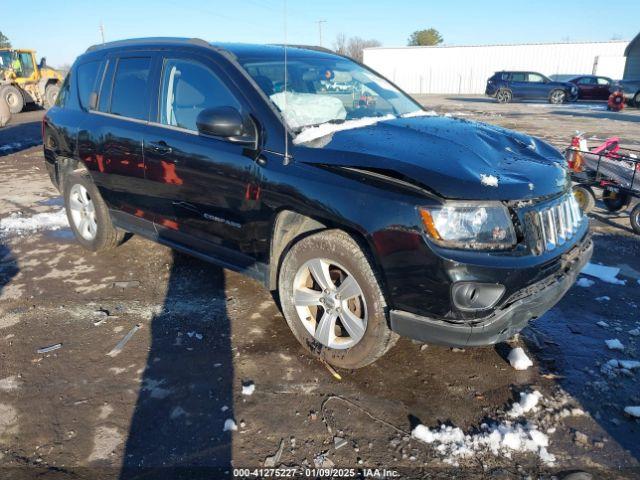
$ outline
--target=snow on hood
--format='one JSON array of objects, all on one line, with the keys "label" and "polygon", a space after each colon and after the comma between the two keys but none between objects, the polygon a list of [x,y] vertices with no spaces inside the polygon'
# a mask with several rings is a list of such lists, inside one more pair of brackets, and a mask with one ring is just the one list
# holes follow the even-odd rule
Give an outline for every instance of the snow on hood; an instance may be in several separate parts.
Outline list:
[{"label": "snow on hood", "polygon": [[[564,157],[559,151],[544,141],[499,127],[457,118],[423,115],[415,118],[387,117],[364,119],[354,125],[349,121],[336,125],[327,125],[303,131],[293,142],[315,150],[298,157],[301,162],[365,169],[383,169],[395,172],[407,179],[432,190],[446,198],[470,200],[524,200],[557,194],[569,188],[570,179]],[[309,143],[310,139],[325,135],[320,141]]]}]

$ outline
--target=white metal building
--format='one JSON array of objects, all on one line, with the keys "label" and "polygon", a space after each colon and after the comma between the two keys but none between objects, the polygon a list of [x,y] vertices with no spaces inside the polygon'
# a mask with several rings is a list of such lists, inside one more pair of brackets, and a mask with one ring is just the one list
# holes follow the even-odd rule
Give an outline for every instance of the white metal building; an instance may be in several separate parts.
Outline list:
[{"label": "white metal building", "polygon": [[379,47],[364,49],[364,63],[385,76],[409,93],[480,94],[484,93],[487,79],[496,71],[505,70],[515,70],[536,71],[548,76],[561,75],[596,74],[618,79],[622,78],[625,65],[624,53],[629,41],[612,41],[607,42],[503,45],[469,46],[404,47],[394,48]]},{"label": "white metal building", "polygon": [[624,74],[624,80],[640,80],[640,32],[629,44],[625,50],[626,62]]}]

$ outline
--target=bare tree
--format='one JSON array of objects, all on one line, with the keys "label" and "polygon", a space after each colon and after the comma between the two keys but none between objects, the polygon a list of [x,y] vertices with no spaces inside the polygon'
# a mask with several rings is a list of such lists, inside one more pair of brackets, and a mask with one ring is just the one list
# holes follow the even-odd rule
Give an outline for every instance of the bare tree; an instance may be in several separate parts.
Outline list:
[{"label": "bare tree", "polygon": [[343,34],[339,34],[334,43],[334,51],[342,55],[345,55],[359,62],[363,62],[363,52],[365,48],[378,47],[382,45],[378,40],[372,39],[365,40],[359,37],[352,37],[348,38]]},{"label": "bare tree", "polygon": [[337,35],[336,39],[333,44],[333,48],[335,52],[341,55],[347,55],[347,38],[345,34],[341,33]]},{"label": "bare tree", "polygon": [[0,48],[11,48],[11,43],[9,39],[0,31]]}]

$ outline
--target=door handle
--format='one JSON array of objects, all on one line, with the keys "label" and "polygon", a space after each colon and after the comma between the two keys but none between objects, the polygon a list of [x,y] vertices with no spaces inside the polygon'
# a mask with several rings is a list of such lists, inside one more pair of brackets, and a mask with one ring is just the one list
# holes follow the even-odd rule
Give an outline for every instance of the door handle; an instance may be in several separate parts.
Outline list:
[{"label": "door handle", "polygon": [[164,141],[161,141],[157,142],[151,142],[150,145],[153,151],[159,155],[167,155],[171,153],[172,153],[172,148]]}]

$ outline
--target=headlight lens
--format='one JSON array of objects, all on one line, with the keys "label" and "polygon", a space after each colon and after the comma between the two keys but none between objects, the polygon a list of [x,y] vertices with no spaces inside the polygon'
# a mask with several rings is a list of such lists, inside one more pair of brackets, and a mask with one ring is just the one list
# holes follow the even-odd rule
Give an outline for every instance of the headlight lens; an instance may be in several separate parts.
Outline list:
[{"label": "headlight lens", "polygon": [[449,202],[441,206],[420,208],[419,211],[427,234],[437,243],[445,247],[461,249],[506,249],[516,244],[516,234],[508,210],[501,204],[480,204],[476,205],[467,203]]}]

